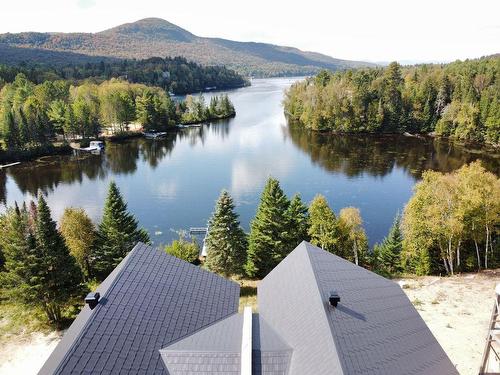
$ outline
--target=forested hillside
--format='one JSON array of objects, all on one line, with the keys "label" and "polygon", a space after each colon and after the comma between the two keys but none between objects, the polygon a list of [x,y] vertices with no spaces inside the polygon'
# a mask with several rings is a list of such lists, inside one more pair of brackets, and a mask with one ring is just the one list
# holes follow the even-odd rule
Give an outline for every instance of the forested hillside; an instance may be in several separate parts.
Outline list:
[{"label": "forested hillside", "polygon": [[[199,37],[173,24],[159,18],[147,18],[136,22],[122,25],[97,33],[42,33],[28,32],[16,34],[0,34],[0,52],[4,49],[9,52],[0,54],[0,63],[17,63],[37,59],[38,62],[51,63],[56,60],[67,64],[85,61],[85,56],[93,56],[132,59],[144,59],[152,57],[165,56],[171,57],[180,56],[204,65],[224,65],[245,75],[258,76],[282,76],[314,74],[323,68],[333,70],[372,65],[368,63],[337,59],[317,53],[302,51],[296,48],[273,45],[264,43],[240,42],[216,38]],[[46,51],[52,51],[55,57],[42,53]]]},{"label": "forested hillside", "polygon": [[349,133],[363,132],[374,133],[432,133],[467,141],[486,142],[499,145],[500,139],[500,59],[497,55],[475,60],[460,61],[443,65],[421,65],[402,67],[396,63],[392,63],[386,68],[372,68],[333,73],[325,71],[320,72],[317,76],[295,84],[288,91],[284,100],[285,110],[291,121],[313,130]]},{"label": "forested hillside", "polygon": [[183,94],[203,91],[209,89],[228,89],[241,87],[250,84],[246,79],[234,71],[221,66],[203,66],[180,57],[170,58],[161,58],[157,57],[144,60],[103,60],[96,62],[87,62],[83,64],[67,64],[63,65],[53,64],[23,64],[11,66],[5,65],[0,65],[0,88],[3,82],[12,83],[18,73],[22,73],[31,81],[35,83],[41,83],[47,80],[69,80],[76,82],[83,79],[92,78],[97,81],[102,81],[117,78],[125,79],[132,83],[141,83],[152,86],[157,86],[176,94]]},{"label": "forested hillside", "polygon": [[51,147],[56,135],[66,140],[98,137],[103,129],[112,134],[122,134],[128,130],[128,124],[138,123],[146,130],[164,130],[178,123],[193,123],[234,116],[235,110],[227,95],[213,97],[207,106],[202,95],[195,98],[188,95],[185,101],[174,102],[166,92],[160,88],[113,79],[99,83],[85,82],[78,85],[71,85],[67,80],[45,81],[38,85],[30,81],[22,74],[18,74],[12,83],[5,84],[0,91],[0,161],[5,154],[24,155],[37,154],[41,150]]}]

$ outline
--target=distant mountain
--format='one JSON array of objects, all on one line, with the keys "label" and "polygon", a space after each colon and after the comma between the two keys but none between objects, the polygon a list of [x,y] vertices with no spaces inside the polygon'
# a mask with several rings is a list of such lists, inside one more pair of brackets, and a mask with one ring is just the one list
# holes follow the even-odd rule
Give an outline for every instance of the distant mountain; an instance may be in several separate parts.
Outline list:
[{"label": "distant mountain", "polygon": [[54,51],[56,60],[70,63],[81,62],[88,56],[91,61],[95,61],[95,57],[132,58],[142,59],[152,57],[182,56],[190,60],[206,65],[224,65],[244,74],[258,76],[272,76],[312,74],[324,68],[332,70],[375,65],[370,63],[337,59],[318,53],[302,51],[296,48],[280,46],[263,43],[233,41],[224,39],[199,37],[165,20],[156,18],[148,18],[132,23],[125,24],[97,33],[47,33],[29,32],[0,34],[0,51],[9,50],[9,54],[0,53],[0,63],[18,63],[23,61],[36,59],[38,63],[54,63],[45,51]]}]

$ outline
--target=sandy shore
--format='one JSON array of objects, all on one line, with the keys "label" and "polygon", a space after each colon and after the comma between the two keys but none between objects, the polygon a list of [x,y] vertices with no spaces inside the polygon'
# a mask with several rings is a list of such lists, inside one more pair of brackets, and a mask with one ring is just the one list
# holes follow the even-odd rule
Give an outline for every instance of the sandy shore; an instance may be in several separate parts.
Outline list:
[{"label": "sandy shore", "polygon": [[[500,270],[475,274],[469,274],[446,278],[434,277],[422,277],[407,279],[395,280],[400,284],[454,364],[462,375],[476,375],[480,364],[485,342],[491,310],[493,305],[495,284],[500,283]],[[37,333],[27,334],[20,336],[12,336],[7,339],[3,338],[0,344],[0,374],[4,375],[19,374],[27,375],[36,374],[57,344],[61,337],[59,333],[54,332],[49,334]],[[244,304],[251,304],[257,302],[254,294],[255,284],[246,286],[246,296],[241,298]]]}]

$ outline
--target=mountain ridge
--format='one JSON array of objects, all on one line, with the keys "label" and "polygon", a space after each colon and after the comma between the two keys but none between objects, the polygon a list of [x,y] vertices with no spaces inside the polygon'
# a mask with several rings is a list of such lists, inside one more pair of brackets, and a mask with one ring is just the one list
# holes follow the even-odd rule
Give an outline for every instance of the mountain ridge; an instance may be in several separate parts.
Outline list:
[{"label": "mountain ridge", "polygon": [[105,58],[142,59],[153,57],[180,56],[204,65],[224,65],[243,74],[255,76],[281,76],[303,74],[313,74],[322,69],[338,70],[376,65],[372,63],[339,59],[315,52],[303,51],[297,48],[258,42],[242,42],[219,38],[211,38],[198,36],[174,24],[160,18],[145,18],[135,22],[127,23],[94,33],[29,32],[0,34],[0,44],[17,49],[19,54],[18,60],[29,59],[31,50],[44,50]]}]

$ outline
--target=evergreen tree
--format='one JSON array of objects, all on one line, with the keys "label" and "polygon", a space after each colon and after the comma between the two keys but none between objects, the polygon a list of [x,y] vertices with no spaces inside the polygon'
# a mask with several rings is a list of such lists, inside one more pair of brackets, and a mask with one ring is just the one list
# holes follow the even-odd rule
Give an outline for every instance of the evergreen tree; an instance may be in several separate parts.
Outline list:
[{"label": "evergreen tree", "polygon": [[220,115],[224,117],[232,115],[235,113],[235,110],[233,105],[229,99],[227,94],[222,96],[221,97],[220,101],[221,103],[221,107],[222,107]]},{"label": "evergreen tree", "polygon": [[71,255],[62,236],[57,230],[55,221],[51,217],[50,209],[40,193],[38,200],[38,205],[35,226],[36,254],[35,256],[40,258],[38,263],[40,267],[35,274],[34,280],[41,286],[38,290],[42,293],[38,296],[43,303],[43,307],[50,321],[61,322],[61,307],[68,302],[70,298],[80,295],[82,291],[81,285],[82,275],[74,259]]},{"label": "evergreen tree", "polygon": [[325,197],[321,195],[317,195],[313,200],[309,206],[310,224],[309,231],[308,233],[311,239],[311,243],[318,246],[327,251],[341,255],[338,250],[339,232],[337,220],[334,212],[329,206]]},{"label": "evergreen tree", "polygon": [[15,122],[15,120],[11,110],[9,108],[5,108],[3,114],[3,125],[2,134],[6,144],[7,149],[17,149],[19,146],[19,136]]},{"label": "evergreen tree", "polygon": [[309,222],[309,215],[307,206],[303,203],[299,194],[295,194],[292,198],[289,206],[287,212],[287,222],[289,226],[287,232],[289,236],[287,248],[293,249],[299,244],[303,241],[309,241],[309,236],[308,232],[310,223]]},{"label": "evergreen tree", "polygon": [[451,85],[447,75],[443,75],[443,76],[440,82],[435,104],[435,111],[436,115],[441,116],[443,112],[445,107],[451,102],[450,97]]},{"label": "evergreen tree", "polygon": [[219,116],[220,111],[219,104],[219,97],[217,96],[213,96],[210,101],[209,110],[209,111],[211,117],[215,117]]},{"label": "evergreen tree", "polygon": [[403,238],[401,230],[401,219],[398,213],[387,236],[379,246],[377,243],[377,257],[376,261],[380,269],[391,274],[400,270],[400,259],[402,248]]},{"label": "evergreen tree", "polygon": [[391,130],[393,131],[398,130],[402,112],[402,99],[401,88],[403,81],[401,71],[401,66],[396,62],[392,62],[387,68],[384,75],[384,80],[383,99],[385,112],[384,116],[385,126],[386,130]]},{"label": "evergreen tree", "polygon": [[138,242],[149,243],[149,237],[146,231],[138,228],[138,224],[134,216],[127,211],[127,206],[115,182],[111,182],[109,188],[108,195],[105,202],[103,217],[98,229],[98,238],[97,245],[94,250],[93,259],[93,267],[100,277],[106,277]]},{"label": "evergreen tree", "polygon": [[223,190],[216,204],[215,210],[209,222],[209,231],[205,243],[207,250],[207,257],[205,263],[206,267],[213,272],[221,274],[225,276],[235,275],[239,275],[243,273],[243,269],[246,258],[246,248],[247,246],[246,235],[241,227],[238,219],[238,215],[233,211],[235,207],[231,195],[225,190]]},{"label": "evergreen tree", "polygon": [[287,234],[288,226],[288,219],[287,212],[289,205],[289,200],[283,192],[278,181],[272,178],[269,178],[261,196],[260,203],[255,217],[251,224],[251,229],[249,239],[249,246],[245,268],[247,275],[252,277],[264,278],[292,249],[288,248]]},{"label": "evergreen tree", "polygon": [[38,302],[37,297],[42,291],[43,285],[34,277],[41,268],[41,260],[37,253],[35,240],[33,229],[29,224],[26,208],[20,209],[16,204],[14,208],[9,208],[6,213],[2,221],[0,236],[4,253],[5,261],[4,267],[5,271],[1,275],[1,281],[7,296],[23,303],[33,304]]},{"label": "evergreen tree", "polygon": [[38,207],[32,205],[29,212],[26,207],[9,209],[6,215],[0,236],[5,253],[5,272],[2,277],[3,284],[7,286],[8,295],[12,298],[27,304],[42,308],[50,321],[60,323],[62,318],[61,309],[73,297],[81,295],[82,291],[80,270],[65,245],[64,241],[51,217],[50,211],[43,197],[40,194]]}]

